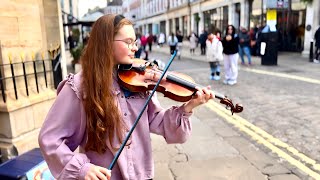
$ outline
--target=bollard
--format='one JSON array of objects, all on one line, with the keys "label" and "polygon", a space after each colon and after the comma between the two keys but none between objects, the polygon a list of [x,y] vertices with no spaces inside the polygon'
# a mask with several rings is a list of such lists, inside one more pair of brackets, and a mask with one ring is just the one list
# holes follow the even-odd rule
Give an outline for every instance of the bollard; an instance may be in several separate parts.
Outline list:
[{"label": "bollard", "polygon": [[313,40],[311,40],[310,43],[310,47],[309,58],[309,62],[313,62]]}]

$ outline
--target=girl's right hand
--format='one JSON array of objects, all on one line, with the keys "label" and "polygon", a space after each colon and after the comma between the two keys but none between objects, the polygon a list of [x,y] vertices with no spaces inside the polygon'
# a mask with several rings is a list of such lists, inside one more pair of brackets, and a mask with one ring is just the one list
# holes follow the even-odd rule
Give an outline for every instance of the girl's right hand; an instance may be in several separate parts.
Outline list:
[{"label": "girl's right hand", "polygon": [[85,180],[111,180],[111,170],[109,170],[105,168],[98,166],[93,165],[93,167],[92,165],[85,176]]}]

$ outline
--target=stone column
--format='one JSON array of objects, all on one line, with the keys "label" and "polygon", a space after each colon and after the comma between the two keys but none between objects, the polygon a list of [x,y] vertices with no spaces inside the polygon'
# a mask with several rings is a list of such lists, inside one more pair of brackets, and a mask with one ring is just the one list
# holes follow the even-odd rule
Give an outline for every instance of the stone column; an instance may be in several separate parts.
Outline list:
[{"label": "stone column", "polygon": [[240,26],[247,28],[247,30],[250,30],[249,17],[251,12],[249,12],[249,2],[248,0],[244,0],[242,1],[241,2],[241,11],[240,22]]},{"label": "stone column", "polygon": [[175,35],[176,33],[176,23],[175,18],[172,18],[172,26],[170,32],[171,33],[172,31]]},{"label": "stone column", "polygon": [[191,27],[191,19],[189,18],[191,18],[189,14],[187,17],[187,23],[188,21],[187,26],[187,35],[188,37],[191,33],[192,32]]},{"label": "stone column", "polygon": [[[201,33],[202,31],[203,29],[204,31],[204,13],[202,12],[200,12],[200,7],[199,10],[199,18],[200,16],[199,27],[198,32]],[[208,30],[207,28],[206,30]]]},{"label": "stone column", "polygon": [[183,17],[179,17],[179,29],[181,32],[182,34],[183,32]]},{"label": "stone column", "polygon": [[[1,66],[2,75],[8,78],[4,83],[6,101],[2,100],[2,95],[0,90],[0,148],[1,152],[9,152],[11,147],[15,147],[19,154],[23,153],[38,146],[38,134],[44,120],[56,96],[56,92],[53,88],[53,74],[47,70],[52,69],[50,57],[47,53],[51,43],[52,48],[65,47],[60,34],[62,28],[59,23],[59,16],[57,5],[57,0],[38,1],[26,0],[23,3],[19,1],[10,2],[10,8],[5,4],[0,7],[0,11],[4,14],[0,16],[4,28],[0,36],[0,63],[7,66]],[[15,76],[24,74],[22,62],[26,63],[25,64],[26,73],[30,74],[27,79],[27,86],[25,83],[24,76],[16,77],[15,82],[11,79],[11,63],[16,63],[12,68],[15,73]],[[46,87],[44,74],[43,61],[45,63],[46,71],[47,85]],[[34,63],[38,73],[36,78],[34,75]]]},{"label": "stone column", "polygon": [[230,4],[229,2],[228,9],[228,24],[234,24],[235,14],[235,5],[231,2]]},{"label": "stone column", "polygon": [[308,57],[310,54],[310,43],[312,40],[313,44],[313,52],[312,52],[313,54],[315,50],[314,47],[315,44],[314,37],[315,32],[319,26],[320,22],[319,23],[319,18],[320,12],[319,14],[320,8],[319,9],[320,4],[319,1],[316,1],[314,0],[312,4],[308,4],[307,6],[306,13],[306,23],[304,41],[304,49],[302,53],[302,54],[304,57]]},{"label": "stone column", "polygon": [[[313,23],[314,27],[315,28],[319,27],[320,23],[320,16],[319,18],[320,14],[320,4],[319,0],[313,0],[314,14],[313,18],[314,17]],[[316,30],[318,29],[314,29],[314,33]]]},{"label": "stone column", "polygon": [[170,29],[169,23],[169,19],[167,16],[166,23],[166,33],[165,31],[166,38],[166,42],[171,32]]},{"label": "stone column", "polygon": [[195,23],[194,14],[190,14],[192,15],[188,18],[191,18],[191,32],[196,32],[196,29],[194,29],[195,27]]},{"label": "stone column", "polygon": [[55,2],[57,3],[58,14],[59,30],[60,38],[61,49],[64,51],[61,51],[61,63],[62,73],[62,77],[66,77],[67,75],[67,69],[66,54],[64,50],[65,48],[64,37],[63,24],[62,17],[62,13],[61,8],[60,1]]}]

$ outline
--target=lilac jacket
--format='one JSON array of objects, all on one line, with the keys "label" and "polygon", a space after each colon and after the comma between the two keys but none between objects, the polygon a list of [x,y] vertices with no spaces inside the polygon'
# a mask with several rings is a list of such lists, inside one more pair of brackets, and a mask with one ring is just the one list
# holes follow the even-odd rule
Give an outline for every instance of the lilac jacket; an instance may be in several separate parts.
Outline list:
[{"label": "lilac jacket", "polygon": [[[43,155],[48,165],[51,172],[55,178],[64,180],[71,179],[83,179],[92,164],[108,168],[116,152],[107,139],[108,150],[102,155],[92,151],[85,152],[84,148],[87,140],[86,133],[86,114],[82,103],[81,80],[81,73],[74,75],[69,75],[67,79],[61,82],[57,90],[58,95],[46,118],[39,135],[39,144]],[[163,109],[160,105],[156,97],[153,97],[135,129],[131,137],[112,170],[111,180],[133,180],[150,179],[154,177],[154,164],[152,154],[150,132],[163,136],[167,143],[184,143],[191,133],[191,123],[189,119],[191,113],[184,112],[182,107],[173,106],[168,109]],[[143,106],[147,98],[147,93],[136,93],[132,96],[126,98],[123,93],[116,80],[113,85],[114,89],[113,92],[116,97],[119,108],[127,127],[130,129]],[[113,147],[119,148],[121,144],[116,137],[113,142]],[[74,151],[79,147],[79,153]]]}]

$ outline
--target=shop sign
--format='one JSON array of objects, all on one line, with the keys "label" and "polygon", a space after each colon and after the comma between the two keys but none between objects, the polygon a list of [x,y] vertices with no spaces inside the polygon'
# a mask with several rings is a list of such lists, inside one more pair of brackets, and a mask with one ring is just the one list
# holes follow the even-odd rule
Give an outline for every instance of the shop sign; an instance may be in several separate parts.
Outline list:
[{"label": "shop sign", "polygon": [[288,0],[264,0],[264,1],[266,4],[266,8],[269,9],[287,9],[288,7]]}]

